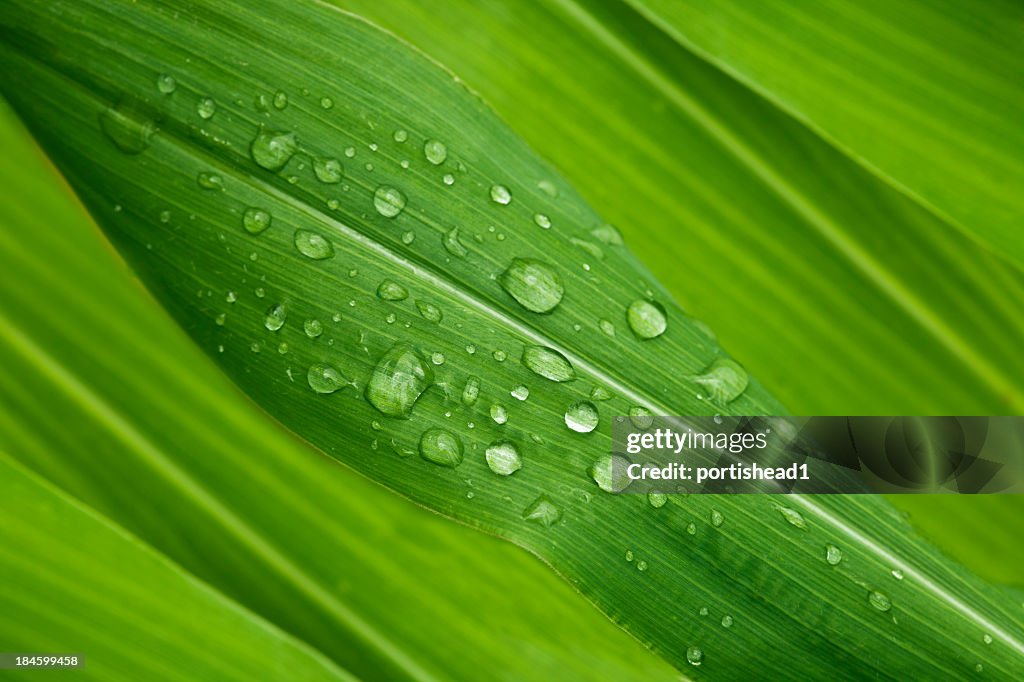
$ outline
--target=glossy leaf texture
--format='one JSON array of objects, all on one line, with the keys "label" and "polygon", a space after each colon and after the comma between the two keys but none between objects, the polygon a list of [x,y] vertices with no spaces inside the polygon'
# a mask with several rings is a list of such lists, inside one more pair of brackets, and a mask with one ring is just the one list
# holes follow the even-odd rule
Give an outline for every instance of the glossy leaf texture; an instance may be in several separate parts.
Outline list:
[{"label": "glossy leaf texture", "polygon": [[0,179],[7,191],[0,198],[0,266],[6,291],[0,302],[0,353],[6,360],[0,382],[0,489],[0,534],[7,551],[0,560],[0,641],[4,650],[82,652],[87,667],[73,673],[88,679],[271,679],[318,679],[342,668],[363,679],[473,679],[486,667],[519,679],[675,679],[673,670],[579,600],[573,589],[521,549],[443,519],[394,495],[284,433],[230,383],[138,285],[6,107],[3,111],[0,144],[6,153]]},{"label": "glossy leaf texture", "polygon": [[[1024,335],[1024,282],[1020,273],[889,182],[864,168],[800,121],[686,48],[626,3],[580,0],[553,0],[509,6],[502,0],[454,0],[430,6],[405,0],[337,0],[336,4],[366,16],[403,37],[459,74],[540,154],[557,165],[592,206],[621,229],[635,252],[690,313],[709,324],[726,347],[795,414],[1012,414],[1024,407],[1024,394],[1011,378],[1024,374],[1018,340]],[[822,100],[846,100],[844,81],[814,89]],[[874,77],[875,58],[848,62],[864,82]],[[798,83],[808,70],[800,63],[772,77]],[[946,196],[959,200],[970,195],[952,179]],[[922,158],[911,155],[921,176],[938,172]],[[972,120],[957,118],[950,125],[970,135]],[[473,26],[473,30],[453,40],[451,26]],[[1000,183],[1007,201],[1020,194]],[[826,3],[801,3],[801,13]],[[749,40],[729,44],[753,50]],[[737,13],[750,3],[731,3]]]},{"label": "glossy leaf texture", "polygon": [[[623,627],[681,669],[726,679],[765,673],[786,678],[928,677],[969,674],[979,665],[993,677],[1012,677],[1024,653],[1018,602],[962,572],[914,537],[905,523],[879,498],[674,497],[660,508],[636,497],[601,492],[587,473],[608,451],[611,418],[640,409],[668,413],[773,413],[782,409],[755,381],[735,381],[742,369],[725,359],[706,328],[689,320],[576,194],[447,72],[370,25],[314,3],[264,3],[258,10],[231,2],[199,3],[189,12],[170,13],[158,2],[60,5],[62,17],[24,2],[8,16],[3,57],[10,79],[5,91],[120,250],[183,326],[250,396],[285,425],[325,451],[426,506],[520,544],[542,557]],[[556,357],[537,371],[527,350],[537,345]]]}]

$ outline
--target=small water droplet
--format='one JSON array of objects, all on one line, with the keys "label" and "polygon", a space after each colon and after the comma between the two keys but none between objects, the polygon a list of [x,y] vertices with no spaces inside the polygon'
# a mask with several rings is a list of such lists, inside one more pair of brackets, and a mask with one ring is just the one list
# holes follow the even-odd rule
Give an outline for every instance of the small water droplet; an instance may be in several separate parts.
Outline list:
[{"label": "small water droplet", "polygon": [[492,354],[493,359],[500,363],[506,361],[507,355],[504,350],[500,349],[495,349]]},{"label": "small water droplet", "polygon": [[498,278],[500,286],[521,305],[528,310],[539,313],[547,313],[554,309],[562,300],[564,289],[560,278],[551,266],[537,260],[516,258]]},{"label": "small water droplet", "polygon": [[983,635],[983,642],[987,645],[992,644],[993,640],[992,636],[987,633]]},{"label": "small water droplet", "polygon": [[165,73],[160,73],[157,78],[156,83],[158,91],[166,95],[172,94],[177,89],[177,81],[172,75]]},{"label": "small water droplet", "polygon": [[462,395],[462,401],[465,405],[470,406],[474,405],[479,397],[480,385],[480,379],[474,375],[467,378],[467,380]]},{"label": "small water droplet", "polygon": [[249,233],[254,235],[263,232],[270,226],[272,219],[270,213],[264,210],[253,207],[249,207],[244,211],[242,220],[244,229]]},{"label": "small water droplet", "polygon": [[514,387],[510,392],[511,396],[521,401],[526,401],[529,396],[529,388],[521,384]]},{"label": "small water droplet", "polygon": [[522,515],[527,522],[536,523],[545,527],[550,527],[559,521],[561,517],[561,512],[546,495],[540,494],[524,511]]},{"label": "small water droplet", "polygon": [[307,319],[304,323],[304,331],[309,338],[317,338],[323,333],[323,325],[318,319]]},{"label": "small water droplet", "polygon": [[904,577],[903,571],[897,568],[892,570],[891,574],[893,578],[899,581],[902,581]]},{"label": "small water droplet", "polygon": [[705,617],[710,614],[709,613],[709,609],[705,606],[704,606],[699,609],[698,613],[701,617]]},{"label": "small water droplet", "polygon": [[877,591],[870,591],[868,595],[868,601],[871,606],[880,611],[885,612],[889,611],[892,607],[891,601],[888,596],[881,592]]},{"label": "small water droplet", "polygon": [[216,112],[216,103],[211,97],[205,97],[200,99],[196,108],[197,113],[202,119],[207,120],[213,117]]},{"label": "small water droplet", "polygon": [[416,301],[416,306],[423,318],[432,323],[438,323],[443,319],[443,314],[440,308],[434,304],[426,301]]},{"label": "small water droplet", "polygon": [[327,184],[335,184],[341,181],[344,173],[344,169],[340,161],[334,158],[316,158],[313,164],[315,177],[321,182]]},{"label": "small water droplet", "polygon": [[459,227],[455,227],[446,233],[443,240],[443,244],[446,250],[453,255],[460,258],[464,257],[468,254],[468,250],[461,242],[459,238]]},{"label": "small water droplet", "polygon": [[643,572],[648,569],[648,565],[647,561],[643,560],[639,560],[636,564],[637,571]]},{"label": "small water droplet", "polygon": [[504,440],[491,443],[486,450],[485,455],[486,461],[491,471],[502,476],[509,476],[522,468],[522,461],[518,450],[514,443]]},{"label": "small water droplet", "polygon": [[417,400],[433,381],[433,371],[418,352],[410,344],[398,343],[388,350],[377,363],[367,384],[365,393],[369,402],[384,415],[399,418],[408,419]]},{"label": "small water droplet", "polygon": [[695,535],[697,530],[696,525],[696,524],[692,522],[687,525],[686,529],[687,533],[691,535]]},{"label": "small water droplet", "polygon": [[128,102],[105,110],[100,116],[100,125],[104,133],[114,144],[121,151],[127,154],[138,154],[145,150],[149,147],[151,138],[155,130],[155,123],[132,103]]},{"label": "small water droplet", "polygon": [[534,222],[540,227],[544,229],[549,229],[551,226],[551,221],[547,215],[537,213],[534,217]]},{"label": "small water droplet", "polygon": [[648,503],[655,508],[662,508],[667,502],[668,497],[665,493],[651,492],[647,494]]},{"label": "small water droplet", "polygon": [[667,327],[667,320],[664,309],[660,304],[642,299],[632,301],[627,310],[627,322],[636,336],[644,340],[655,338],[664,333]]},{"label": "small water droplet", "polygon": [[327,110],[331,109],[334,105],[333,100],[329,97],[324,96],[320,100],[320,105],[323,109]]},{"label": "small water droplet", "polygon": [[723,628],[729,628],[733,625],[734,621],[733,617],[731,615],[725,614],[720,621]]},{"label": "small water droplet", "polygon": [[159,218],[161,223],[168,223],[171,218],[171,214],[169,210],[164,210],[159,214]]},{"label": "small water droplet", "polygon": [[591,391],[590,396],[591,400],[596,401],[606,401],[611,399],[615,396],[602,386],[594,386]]},{"label": "small water droplet", "polygon": [[600,242],[610,246],[620,246],[624,243],[621,235],[617,228],[609,224],[605,224],[591,231],[591,235]]},{"label": "small water droplet", "polygon": [[601,319],[598,324],[601,331],[610,337],[614,337],[616,333],[614,324],[606,319]]},{"label": "small water droplet", "polygon": [[298,149],[298,143],[295,134],[291,132],[272,131],[261,127],[250,145],[250,155],[254,162],[262,168],[272,171],[281,171]]},{"label": "small water droplet", "polygon": [[694,646],[689,646],[686,653],[687,661],[694,666],[699,666],[702,664],[704,655],[702,650],[698,647]]},{"label": "small water droplet", "polygon": [[628,562],[632,562],[634,559],[634,554],[631,550],[627,550],[625,553],[625,560]]},{"label": "small water droplet", "polygon": [[279,110],[285,109],[288,105],[288,95],[284,91],[278,90],[273,96],[272,102],[274,107]]},{"label": "small water droplet", "polygon": [[984,667],[982,663],[977,663],[974,668],[975,672],[980,673],[984,672]]},{"label": "small water droplet", "polygon": [[408,132],[402,129],[397,129],[399,130],[394,131],[393,136],[394,141],[400,143],[404,143],[408,138]]},{"label": "small water droplet", "polygon": [[219,313],[215,318],[215,324],[219,326],[223,326],[226,322],[226,313]]},{"label": "small water droplet", "polygon": [[494,422],[499,425],[504,425],[508,419],[507,409],[503,406],[499,404],[492,404],[489,411],[491,417]]},{"label": "small water droplet", "polygon": [[512,198],[510,191],[504,185],[492,185],[489,192],[491,200],[495,203],[502,205],[507,205],[511,202]]},{"label": "small water droplet", "polygon": [[600,489],[606,492],[615,493],[624,489],[631,482],[625,472],[629,462],[623,458],[616,455],[604,455],[594,462],[589,470],[589,474]]},{"label": "small water droplet", "polygon": [[377,288],[377,295],[380,299],[388,301],[400,301],[405,300],[408,296],[408,292],[405,287],[392,280],[383,280]]},{"label": "small water droplet", "polygon": [[237,296],[236,292],[232,291],[227,291],[225,298],[226,302],[233,303],[237,301]]},{"label": "small water droplet", "polygon": [[351,383],[335,368],[327,364],[322,363],[318,363],[311,366],[307,373],[307,381],[314,392],[321,394],[331,394]]},{"label": "small water droplet", "polygon": [[558,193],[557,187],[550,181],[546,180],[542,180],[537,183],[538,188],[546,194],[552,198],[557,197]]},{"label": "small water droplet", "polygon": [[334,249],[332,244],[319,234],[306,230],[300,230],[295,231],[294,238],[294,243],[298,251],[303,255],[311,259],[320,260],[331,258],[334,254]]},{"label": "small water droplet", "polygon": [[393,187],[387,186],[381,186],[375,191],[374,198],[374,206],[378,213],[383,216],[389,218],[393,218],[403,211],[406,205],[406,199],[402,192]]},{"label": "small water droplet", "polygon": [[826,547],[825,559],[828,564],[834,566],[839,564],[843,558],[843,553],[841,549],[836,546],[831,544],[827,544]]},{"label": "small water droplet", "polygon": [[566,410],[564,418],[567,427],[571,430],[578,433],[588,433],[593,431],[597,426],[599,422],[599,416],[598,411],[595,405],[588,401],[577,401],[570,404]]},{"label": "small water droplet", "polygon": [[713,527],[720,527],[724,522],[724,516],[720,511],[712,509],[710,513],[710,522]]},{"label": "small water droplet", "polygon": [[474,355],[477,351],[476,346],[473,344],[467,344],[465,347],[466,352],[470,355]]},{"label": "small water droplet", "polygon": [[636,429],[643,430],[650,428],[653,424],[654,418],[651,412],[642,406],[631,406],[628,411],[628,416],[631,423]]},{"label": "small water droplet", "polygon": [[773,502],[773,506],[789,524],[797,528],[806,529],[806,522],[802,515],[797,511],[788,507]]},{"label": "small water droplet", "polygon": [[737,362],[727,358],[718,358],[701,374],[694,378],[695,383],[705,388],[713,401],[723,404],[731,401],[742,395],[748,384],[748,374]]},{"label": "small water droplet", "polygon": [[199,187],[206,190],[219,191],[223,191],[224,189],[223,179],[217,174],[206,172],[200,172],[197,176],[196,180]]},{"label": "small water droplet", "polygon": [[443,365],[446,359],[443,353],[437,352],[433,352],[431,355],[431,362],[435,365]]},{"label": "small water droplet", "polygon": [[521,359],[523,364],[534,373],[551,381],[558,382],[567,382],[575,379],[575,372],[570,362],[560,353],[553,349],[541,346],[526,346]]},{"label": "small water droplet", "polygon": [[424,155],[427,161],[434,165],[440,165],[447,159],[447,148],[443,143],[437,140],[427,140],[424,145],[423,150]]},{"label": "small water droplet", "polygon": [[430,428],[422,434],[419,445],[419,451],[422,458],[437,465],[453,468],[459,466],[463,460],[463,446],[458,436],[450,431],[439,428]]},{"label": "small water droplet", "polygon": [[287,316],[287,310],[283,304],[276,304],[268,309],[265,317],[264,326],[270,331],[278,331],[284,326]]}]

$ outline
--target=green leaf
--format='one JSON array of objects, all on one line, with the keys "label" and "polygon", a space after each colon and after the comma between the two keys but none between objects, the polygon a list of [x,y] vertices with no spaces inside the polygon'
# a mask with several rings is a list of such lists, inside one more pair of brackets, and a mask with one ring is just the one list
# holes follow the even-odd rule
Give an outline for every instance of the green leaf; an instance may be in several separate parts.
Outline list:
[{"label": "green leaf", "polygon": [[921,0],[793,3],[781,2],[630,0],[629,4],[687,49],[707,60],[808,125],[850,157],[1020,267],[1024,262],[1024,242],[1020,238],[1020,218],[1024,210],[1024,137],[1020,123],[1024,100],[1019,78],[1024,66],[1024,10],[1019,3],[1003,0],[967,5],[949,0]]},{"label": "green leaf", "polygon": [[0,555],[0,600],[5,618],[0,619],[0,640],[6,652],[71,654],[83,657],[84,670],[28,673],[35,679],[66,679],[69,674],[100,680],[248,680],[257,679],[356,680],[318,653],[186,574],[124,532],[39,480],[8,457],[0,453],[0,543],[6,548]]},{"label": "green leaf", "polygon": [[[60,19],[28,2],[10,12],[3,56],[11,98],[116,244],[191,335],[267,412],[322,449],[431,508],[519,543],[542,557],[616,621],[680,668],[728,679],[769,674],[778,679],[964,676],[981,664],[990,676],[1011,678],[1024,652],[1019,603],[965,574],[918,540],[885,503],[875,497],[794,498],[694,496],[655,508],[642,498],[601,493],[586,473],[608,451],[610,418],[639,406],[663,412],[772,412],[782,409],[752,380],[740,396],[706,387],[722,377],[701,373],[726,363],[704,327],[690,321],[571,190],[452,77],[402,44],[359,21],[316,4],[262,3],[259,14],[239,3],[210,2],[171,16],[155,1],[122,6],[76,2]],[[520,359],[526,346],[548,346],[572,364],[577,379],[560,384],[533,373]],[[523,468],[501,477],[488,466],[486,448],[515,442]],[[254,236],[244,217],[248,207],[267,212],[272,224]],[[345,166],[343,182],[325,180],[317,165],[337,158]],[[388,281],[410,292],[404,301],[376,293]],[[431,159],[431,139],[447,145],[441,169]],[[322,333],[306,334],[305,320],[318,320]],[[165,73],[179,83],[169,95]]]},{"label": "green leaf", "polygon": [[[173,610],[181,592],[163,575],[178,574],[177,583],[203,581],[221,593],[207,600],[238,612],[235,601],[362,678],[419,679],[472,679],[490,666],[518,679],[674,679],[671,669],[581,602],[570,587],[521,549],[443,520],[380,488],[282,433],[232,386],[139,288],[49,167],[5,106],[0,117],[1,181],[7,190],[0,198],[0,266],[7,285],[0,301],[0,352],[10,360],[0,378],[0,441],[19,462],[50,481],[173,560],[181,569],[129,574],[122,552],[109,552],[115,571],[102,555],[89,561],[130,583],[152,585],[151,609]],[[27,556],[4,552],[18,571],[0,566],[0,613],[20,615],[1,619],[0,648],[34,650],[46,645],[87,654],[98,679],[202,679],[207,654],[164,653],[148,663],[132,650],[138,622],[127,621],[128,633],[100,648],[96,623],[120,614],[123,586],[97,587],[89,596],[93,610],[67,610],[59,628],[52,621],[74,598],[54,602],[48,583],[31,572],[46,567],[74,576],[85,564],[66,552]],[[246,633],[257,626],[219,622],[209,641],[231,640],[245,652],[238,670],[251,672],[252,662],[285,665],[295,644],[280,644],[280,655]],[[35,522],[35,507],[13,493],[16,473],[0,477],[0,533],[5,547],[21,547],[14,535]],[[104,541],[68,525],[57,528],[34,537],[33,548],[70,546],[104,552]],[[201,626],[170,613],[168,642],[203,642]],[[22,626],[49,618],[42,631]],[[290,677],[309,678],[296,665]],[[135,674],[141,664],[160,668]]]},{"label": "green leaf", "polygon": [[[338,4],[363,14],[402,36],[455,71],[472,88],[481,93],[525,140],[558,168],[604,217],[620,227],[634,251],[690,313],[710,324],[721,340],[778,399],[799,414],[999,414],[1019,412],[1024,398],[1009,377],[1023,374],[1018,342],[1024,331],[1024,283],[1020,273],[820,138],[801,123],[684,48],[623,3],[593,2],[517,3],[513,12],[501,1],[452,0],[427,5],[405,0],[338,0]],[[806,66],[799,63],[777,77],[799,83]],[[451,26],[473,26],[471,33],[453,38]],[[811,12],[818,3],[800,3],[801,11]],[[1020,194],[1001,188],[1008,201]],[[955,187],[947,197],[966,197]],[[921,161],[920,173],[935,173]]]}]

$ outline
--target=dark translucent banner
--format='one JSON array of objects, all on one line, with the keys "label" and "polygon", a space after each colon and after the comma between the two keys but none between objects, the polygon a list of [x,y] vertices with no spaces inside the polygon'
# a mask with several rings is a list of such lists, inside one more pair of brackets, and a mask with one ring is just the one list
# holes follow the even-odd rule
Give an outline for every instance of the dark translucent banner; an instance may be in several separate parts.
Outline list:
[{"label": "dark translucent banner", "polygon": [[806,494],[893,493],[1024,494],[1024,417],[819,417],[651,416],[614,418],[612,454],[595,465],[594,478],[607,490],[626,494],[667,493],[797,493]]}]

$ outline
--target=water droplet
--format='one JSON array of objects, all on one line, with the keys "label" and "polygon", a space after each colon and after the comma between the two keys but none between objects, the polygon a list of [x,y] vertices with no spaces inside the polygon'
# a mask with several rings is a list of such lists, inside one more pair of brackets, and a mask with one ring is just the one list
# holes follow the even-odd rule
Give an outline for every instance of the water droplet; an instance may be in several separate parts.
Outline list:
[{"label": "water droplet", "polygon": [[694,378],[694,382],[704,387],[713,401],[720,403],[728,403],[741,395],[748,385],[748,376],[745,370],[736,362],[727,358],[719,358],[714,361],[704,373]]},{"label": "water droplet", "polygon": [[698,647],[694,646],[689,646],[686,653],[687,661],[694,666],[699,666],[702,664],[704,655],[702,650]]},{"label": "water droplet", "polygon": [[197,113],[202,119],[207,120],[213,117],[216,112],[216,103],[211,97],[205,97],[200,99],[196,108]]},{"label": "water droplet", "polygon": [[431,355],[431,362],[435,365],[443,365],[446,359],[443,353],[437,352],[433,352]]},{"label": "water droplet", "polygon": [[625,472],[629,462],[623,458],[616,455],[604,455],[594,462],[589,471],[591,477],[601,490],[612,493],[618,492],[624,489],[631,481]]},{"label": "water droplet", "polygon": [[440,308],[432,303],[425,301],[416,301],[416,305],[422,317],[428,321],[434,323],[438,323],[443,319],[443,314]]},{"label": "water droplet", "polygon": [[802,515],[797,511],[788,507],[779,504],[773,503],[773,506],[789,524],[797,528],[806,529],[806,522]]},{"label": "water droplet", "polygon": [[644,560],[640,560],[636,562],[636,567],[638,571],[643,572],[648,569],[648,563]]},{"label": "water droplet", "polygon": [[276,304],[267,310],[264,325],[269,331],[277,331],[281,329],[285,323],[287,316],[286,307],[282,304]]},{"label": "water droplet", "polygon": [[249,207],[244,211],[242,220],[244,229],[249,233],[254,235],[265,231],[270,225],[272,219],[270,213],[261,209],[253,207]]},{"label": "water droplet", "polygon": [[156,83],[159,92],[166,95],[172,94],[177,89],[177,80],[171,75],[166,73],[162,73],[158,75]]},{"label": "water droplet", "polygon": [[724,516],[720,511],[716,510],[711,510],[710,515],[710,521],[713,527],[719,527],[723,524],[724,520]]},{"label": "water droplet", "polygon": [[[597,260],[602,260],[604,257],[604,252],[599,246],[591,242],[573,237],[568,241],[572,244]],[[585,265],[584,269],[589,271],[589,266]]]},{"label": "water droplet", "polygon": [[508,414],[506,408],[499,404],[492,404],[489,411],[490,416],[495,423],[499,425],[504,425],[508,419]]},{"label": "water droplet", "polygon": [[447,148],[443,143],[437,140],[427,140],[424,145],[423,150],[424,155],[427,161],[434,165],[440,165],[447,159]]},{"label": "water droplet", "polygon": [[493,202],[502,205],[508,205],[512,199],[511,194],[505,186],[501,185],[493,185],[490,189],[490,197]]},{"label": "water droplet", "polygon": [[601,331],[610,337],[614,337],[616,333],[614,324],[606,319],[600,319],[599,322],[599,327]]},{"label": "water droplet", "polygon": [[501,349],[495,349],[492,354],[492,356],[496,361],[500,363],[505,361],[508,355]]},{"label": "water droplet", "polygon": [[987,633],[983,635],[983,642],[987,645],[992,644],[993,640],[992,636]]},{"label": "water droplet", "polygon": [[236,292],[232,291],[227,291],[225,298],[226,302],[233,303],[237,301],[237,296]]},{"label": "water droplet", "polygon": [[295,134],[291,132],[272,131],[261,127],[250,145],[250,154],[254,162],[262,168],[275,172],[281,170],[297,151],[298,143]]},{"label": "water droplet", "polygon": [[334,251],[332,244],[319,234],[309,231],[300,229],[295,231],[294,240],[294,244],[299,252],[310,259],[321,260],[333,257]]},{"label": "water droplet", "polygon": [[570,404],[566,410],[564,418],[567,427],[571,430],[578,433],[588,433],[593,431],[597,426],[599,422],[599,415],[596,407],[593,403],[586,401],[577,401]]},{"label": "water droplet", "polygon": [[101,127],[106,136],[117,146],[119,150],[127,154],[136,154],[140,153],[149,147],[151,138],[155,130],[155,125],[145,114],[137,109],[134,105],[122,103],[116,107],[105,110],[100,116]]},{"label": "water droplet", "polygon": [[665,493],[651,492],[647,494],[648,503],[655,508],[662,508],[667,502],[668,497]]},{"label": "water droplet", "polygon": [[628,562],[632,562],[634,559],[634,554],[631,550],[627,550],[625,553],[625,560]]},{"label": "water droplet", "polygon": [[309,338],[317,338],[323,333],[323,325],[318,319],[307,319],[304,323],[304,331]]},{"label": "water droplet", "polygon": [[460,258],[465,257],[468,253],[468,249],[463,245],[459,239],[459,227],[454,227],[444,236],[443,243],[446,250],[453,255]]},{"label": "water droplet", "polygon": [[559,521],[561,517],[561,512],[546,495],[542,494],[524,510],[522,515],[524,520],[532,523],[536,523],[545,527],[550,527]]},{"label": "water droplet", "polygon": [[733,616],[726,614],[721,618],[721,624],[723,628],[729,628],[733,625],[734,621]]},{"label": "water droplet", "polygon": [[631,423],[636,429],[643,430],[650,428],[653,424],[654,418],[651,412],[645,408],[640,406],[631,406],[628,411],[628,416]]},{"label": "water droplet", "polygon": [[974,668],[975,672],[980,673],[984,672],[984,667],[982,663],[977,663]]},{"label": "water droplet", "polygon": [[279,90],[274,94],[272,102],[274,107],[279,110],[285,109],[288,105],[288,95],[283,91]]},{"label": "water droplet", "polygon": [[335,368],[327,364],[317,363],[310,367],[307,374],[307,380],[310,386],[316,393],[323,394],[331,394],[351,383]]},{"label": "water droplet", "polygon": [[402,143],[408,139],[408,132],[402,129],[397,129],[393,134],[393,138],[395,142]]},{"label": "water droplet", "polygon": [[466,352],[470,355],[474,355],[475,354],[477,350],[475,345],[473,344],[467,344],[465,347]]},{"label": "water droplet", "polygon": [[316,158],[313,164],[315,177],[321,182],[327,184],[335,184],[341,181],[344,173],[344,169],[340,161],[334,158]]},{"label": "water droplet", "polygon": [[837,565],[842,561],[843,553],[841,549],[836,546],[831,544],[827,544],[826,547],[825,559],[828,564],[833,566]]},{"label": "water droplet", "polygon": [[686,529],[688,534],[693,535],[695,535],[697,530],[696,525],[696,524],[692,522],[687,525]]},{"label": "water droplet", "polygon": [[224,189],[223,179],[217,174],[205,172],[200,172],[197,176],[197,183],[199,187],[206,190],[223,191]]},{"label": "water droplet", "polygon": [[159,214],[159,218],[161,223],[168,223],[171,218],[171,214],[169,210],[164,210]]},{"label": "water droplet", "polygon": [[549,229],[551,226],[551,221],[547,215],[537,213],[534,217],[534,222],[540,227],[544,229]]},{"label": "water droplet", "polygon": [[465,405],[470,406],[474,405],[479,397],[480,383],[480,379],[475,376],[470,376],[467,380],[462,395],[462,401]]},{"label": "water droplet", "polygon": [[377,295],[380,299],[388,301],[400,301],[405,300],[408,296],[408,292],[406,288],[392,280],[383,280],[377,288]]},{"label": "water droplet", "polygon": [[868,595],[868,600],[869,604],[879,611],[886,612],[890,610],[892,606],[891,601],[887,595],[878,591],[871,591]]},{"label": "water droplet", "polygon": [[374,195],[374,206],[378,213],[384,217],[393,218],[403,211],[406,205],[406,198],[398,189],[388,186],[381,186],[376,191]]},{"label": "water droplet", "polygon": [[555,185],[551,182],[547,180],[542,180],[537,183],[538,188],[546,194],[552,198],[557,197],[558,191]]},{"label": "water droplet", "polygon": [[447,430],[439,428],[430,428],[422,434],[419,445],[419,451],[422,458],[437,465],[453,468],[459,466],[463,460],[463,447],[461,441],[457,435]]},{"label": "water droplet", "polygon": [[516,258],[499,277],[499,285],[521,305],[528,310],[539,313],[551,312],[561,301],[565,291],[560,278],[550,266],[537,260]]},{"label": "water droplet", "polygon": [[510,392],[511,396],[521,401],[526,401],[529,396],[529,388],[521,384],[514,387]]},{"label": "water droplet", "polygon": [[638,299],[630,304],[627,310],[627,322],[634,333],[641,339],[654,339],[664,333],[667,327],[667,321],[664,309],[660,304],[642,299]]},{"label": "water droplet", "polygon": [[591,400],[596,401],[606,401],[611,399],[615,396],[602,386],[594,386],[591,391],[590,396]]},{"label": "water droplet", "polygon": [[599,241],[607,245],[614,246],[620,246],[624,243],[621,235],[617,228],[609,224],[605,224],[591,231],[592,236]]},{"label": "water droplet", "polygon": [[891,574],[894,579],[901,581],[904,579],[904,574],[902,570],[897,568],[892,570]]},{"label": "water droplet", "polygon": [[333,100],[329,97],[324,96],[320,100],[320,105],[323,109],[327,110],[331,109],[334,105]]},{"label": "water droplet", "polygon": [[386,352],[377,363],[367,384],[365,393],[369,402],[384,415],[406,419],[410,417],[415,403],[433,381],[433,371],[416,350],[408,344],[398,343]]},{"label": "water droplet", "polygon": [[529,369],[536,374],[553,382],[566,382],[575,379],[575,372],[570,362],[561,354],[553,349],[541,346],[527,346],[524,350],[521,361]]},{"label": "water droplet", "polygon": [[490,444],[486,450],[485,456],[489,469],[496,474],[503,476],[508,476],[521,469],[522,465],[521,457],[515,445],[509,441],[497,441]]},{"label": "water droplet", "polygon": [[215,323],[219,326],[224,326],[226,319],[226,313],[219,313],[215,318]]}]

